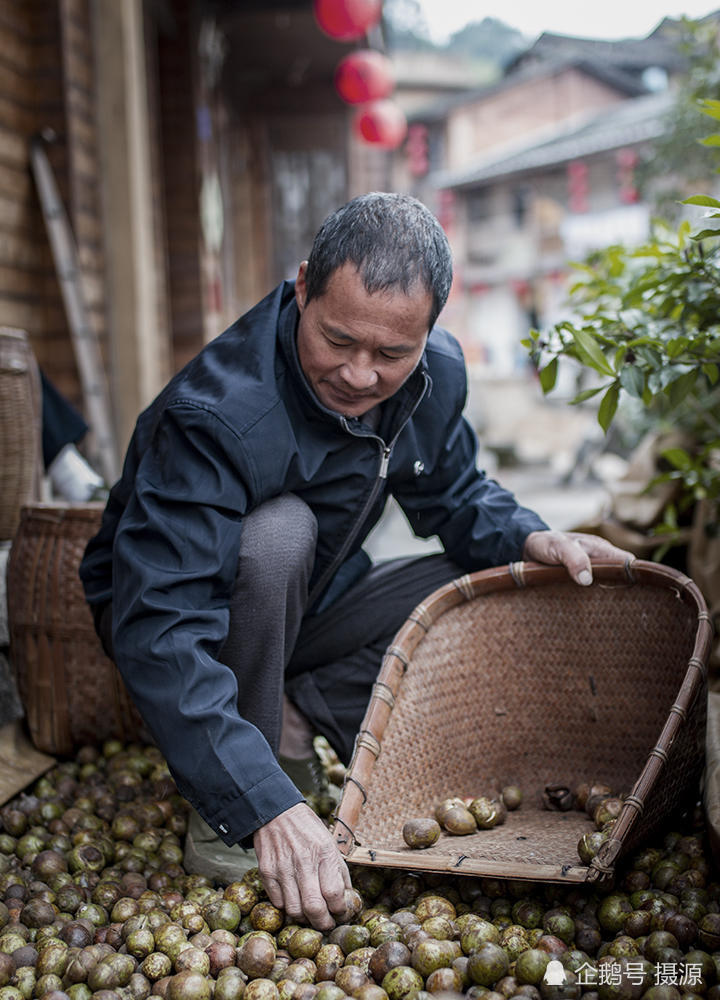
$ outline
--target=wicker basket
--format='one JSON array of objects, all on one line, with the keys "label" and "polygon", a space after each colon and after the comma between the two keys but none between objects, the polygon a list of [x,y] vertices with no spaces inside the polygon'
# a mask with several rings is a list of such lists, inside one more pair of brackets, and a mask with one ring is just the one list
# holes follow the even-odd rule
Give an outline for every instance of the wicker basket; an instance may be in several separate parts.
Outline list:
[{"label": "wicker basket", "polygon": [[[697,799],[704,749],[708,656],[712,629],[701,593],[688,578],[664,566],[636,560],[626,567],[596,564],[593,585],[585,589],[571,582],[564,569],[523,563],[468,575],[440,589],[415,609],[387,651],[356,745],[334,825],[335,841],[353,863],[429,871],[561,882],[592,881],[610,876],[619,857],[643,841],[671,812]],[[467,836],[442,835],[433,847],[413,851],[402,841],[402,825],[411,817],[432,816],[435,802],[448,796],[472,797],[512,782],[524,789],[524,804],[500,826]],[[552,782],[574,787],[582,781],[603,781],[627,798],[612,834],[590,866],[580,863],[576,843],[595,826],[582,811],[554,812],[542,807],[541,791]]]},{"label": "wicker basket", "polygon": [[24,506],[8,562],[8,610],[11,661],[33,744],[40,750],[54,754],[69,754],[81,744],[98,744],[109,737],[147,741],[149,737],[113,662],[105,655],[97,636],[77,572],[86,544],[99,528],[103,505],[36,504]]},{"label": "wicker basket", "polygon": [[42,408],[39,370],[26,333],[22,331],[0,326],[0,541],[13,539],[19,522],[21,505],[39,499],[42,463],[41,450],[41,430]]}]

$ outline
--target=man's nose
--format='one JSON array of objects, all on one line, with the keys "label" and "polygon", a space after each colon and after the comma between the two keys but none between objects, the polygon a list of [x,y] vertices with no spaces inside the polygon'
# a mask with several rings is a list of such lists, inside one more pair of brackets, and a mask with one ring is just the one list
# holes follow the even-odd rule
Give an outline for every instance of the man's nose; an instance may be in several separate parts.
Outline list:
[{"label": "man's nose", "polygon": [[347,385],[355,391],[366,391],[374,387],[377,383],[378,379],[378,375],[369,359],[358,358],[346,363],[343,367],[341,374],[343,379]]}]

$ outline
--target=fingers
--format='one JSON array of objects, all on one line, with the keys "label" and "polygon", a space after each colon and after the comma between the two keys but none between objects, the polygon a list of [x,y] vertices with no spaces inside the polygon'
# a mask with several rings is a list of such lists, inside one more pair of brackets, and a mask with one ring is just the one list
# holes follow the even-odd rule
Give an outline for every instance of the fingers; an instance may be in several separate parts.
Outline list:
[{"label": "fingers", "polygon": [[328,908],[332,914],[338,915],[346,911],[346,892],[351,886],[350,877],[347,866],[337,850],[333,844],[333,852],[322,859],[320,867],[319,878],[320,884],[323,888],[323,894]]},{"label": "fingers", "polygon": [[302,899],[302,909],[305,916],[312,925],[322,930],[331,930],[335,925],[334,914],[341,914],[345,908],[345,886],[340,867],[346,867],[333,845],[334,856],[328,852],[321,858],[318,866],[303,866],[297,873],[299,891]]},{"label": "fingers", "polygon": [[290,920],[306,920],[319,930],[329,930],[336,925],[333,915],[345,912],[345,890],[351,886],[349,872],[326,827],[305,803],[300,803],[283,813],[256,831],[254,838],[260,872],[272,904],[284,909]]},{"label": "fingers", "polygon": [[582,586],[590,586],[593,578],[590,557],[577,540],[566,536],[557,542],[558,561],[566,567],[571,578],[578,584]]},{"label": "fingers", "polygon": [[590,557],[610,561],[624,562],[635,559],[634,553],[620,548],[601,536],[576,532],[568,532],[569,536],[580,544]]},{"label": "fingers", "polygon": [[567,533],[547,530],[543,531],[533,532],[527,536],[523,551],[523,558],[551,565],[564,565],[574,581],[582,585],[589,585],[592,581],[592,572],[589,557],[580,544]]},{"label": "fingers", "polygon": [[591,558],[622,562],[634,558],[632,554],[615,546],[599,536],[575,532],[548,531],[536,531],[527,536],[523,551],[523,558],[551,565],[564,565],[572,579],[583,587],[592,583],[592,575]]}]

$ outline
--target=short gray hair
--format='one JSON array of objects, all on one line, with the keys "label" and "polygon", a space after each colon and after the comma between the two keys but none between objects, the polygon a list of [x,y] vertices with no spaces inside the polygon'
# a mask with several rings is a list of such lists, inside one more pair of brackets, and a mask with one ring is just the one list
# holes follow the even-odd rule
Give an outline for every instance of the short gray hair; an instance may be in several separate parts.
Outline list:
[{"label": "short gray hair", "polygon": [[371,293],[398,287],[407,295],[418,281],[433,296],[428,328],[433,326],[447,299],[452,281],[452,259],[447,237],[437,219],[424,204],[412,196],[394,193],[372,192],[353,199],[330,215],[324,222],[316,236],[309,256],[305,278],[307,292],[306,301],[322,296],[334,271],[349,262],[355,265],[362,278],[366,290]]}]

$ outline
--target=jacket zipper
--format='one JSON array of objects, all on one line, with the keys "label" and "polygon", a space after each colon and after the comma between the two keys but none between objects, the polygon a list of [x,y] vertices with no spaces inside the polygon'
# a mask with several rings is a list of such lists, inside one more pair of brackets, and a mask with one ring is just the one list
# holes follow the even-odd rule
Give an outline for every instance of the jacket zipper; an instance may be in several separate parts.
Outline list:
[{"label": "jacket zipper", "polygon": [[[380,438],[373,436],[379,445],[381,454],[379,470],[370,493],[359,516],[352,527],[332,561],[321,575],[311,592],[308,599],[308,608],[311,608],[326,586],[330,581],[343,562],[370,510],[386,478],[392,449],[392,445],[388,445]],[[350,429],[344,416],[342,422],[345,429],[350,433],[354,433]]]},{"label": "jacket zipper", "polygon": [[318,580],[309,595],[307,607],[312,608],[315,602],[340,567],[357,536],[387,476],[389,462],[393,448],[400,434],[414,413],[425,394],[428,384],[428,380],[426,375],[424,389],[419,395],[412,409],[389,444],[377,435],[359,435],[350,429],[346,416],[339,419],[345,431],[357,437],[371,437],[378,443],[380,450],[380,463],[378,473],[370,493],[359,516],[356,520],[335,556]]}]

